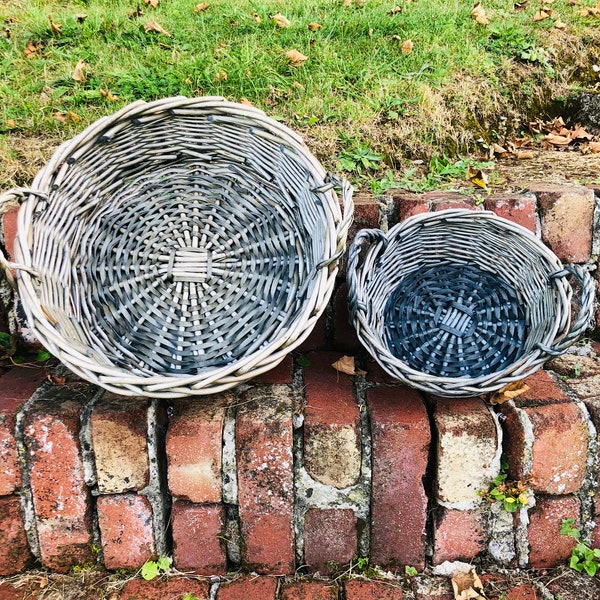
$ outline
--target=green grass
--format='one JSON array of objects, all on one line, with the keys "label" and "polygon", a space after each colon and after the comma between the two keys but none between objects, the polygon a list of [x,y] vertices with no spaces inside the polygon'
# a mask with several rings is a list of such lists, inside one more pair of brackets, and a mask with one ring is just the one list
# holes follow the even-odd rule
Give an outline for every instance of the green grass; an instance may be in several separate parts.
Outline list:
[{"label": "green grass", "polygon": [[[532,0],[523,11],[513,12],[514,0],[493,0],[483,3],[491,25],[479,25],[469,16],[473,3],[460,0],[417,0],[412,2],[375,0],[345,3],[341,0],[213,0],[206,11],[195,12],[196,0],[161,0],[155,9],[140,0],[8,0],[0,5],[0,17],[6,24],[5,34],[0,37],[0,135],[69,137],[96,119],[138,99],[150,100],[171,95],[221,95],[238,102],[242,97],[295,128],[326,127],[322,136],[329,137],[337,130],[359,131],[363,123],[368,131],[352,141],[354,149],[365,143],[392,167],[402,153],[393,138],[383,139],[387,132],[405,121],[412,127],[405,139],[415,136],[413,152],[428,148],[448,155],[465,149],[464,141],[448,145],[446,128],[458,126],[478,130],[478,114],[500,113],[510,104],[520,110],[514,90],[553,82],[560,79],[559,54],[551,46],[554,19],[536,22],[531,19],[540,6]],[[580,7],[568,5],[568,0],[555,0],[551,9],[570,25],[569,35],[596,36],[600,19],[580,16]],[[310,58],[300,67],[291,67],[284,53],[293,48]],[[506,82],[507,69],[525,67],[522,81]],[[72,76],[78,60],[85,61],[85,81],[75,81]],[[291,22],[288,28],[278,28],[269,17],[280,12]],[[144,30],[150,20],[157,22],[170,36]],[[573,76],[557,85],[557,93],[565,95],[565,86],[579,85]],[[404,55],[400,44],[411,38],[414,51]],[[432,117],[441,102],[451,113]],[[39,50],[29,58],[24,51],[33,43]],[[482,92],[482,81],[494,91],[486,97]],[[322,27],[312,32],[307,25],[317,21]],[[470,82],[464,89],[452,90],[461,81]],[[131,16],[139,8],[142,16]]]}]

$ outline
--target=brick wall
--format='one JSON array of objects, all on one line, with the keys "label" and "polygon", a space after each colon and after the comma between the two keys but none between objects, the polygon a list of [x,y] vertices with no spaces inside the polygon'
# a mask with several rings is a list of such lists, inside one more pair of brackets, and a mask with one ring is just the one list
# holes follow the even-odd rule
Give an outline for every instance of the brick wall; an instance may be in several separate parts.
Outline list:
[{"label": "brick wall", "polygon": [[[110,569],[136,569],[148,559],[169,554],[179,570],[206,576],[242,570],[270,576],[297,572],[333,574],[356,557],[370,557],[371,563],[393,570],[463,559],[504,566],[547,567],[563,563],[574,541],[558,534],[562,518],[575,517],[588,541],[600,541],[600,527],[596,528],[599,451],[595,433],[600,424],[600,363],[595,356],[575,357],[579,376],[574,378],[573,357],[560,360],[527,379],[529,392],[495,409],[479,398],[450,400],[421,394],[394,381],[367,356],[347,323],[346,286],[341,280],[328,310],[300,351],[287,357],[277,368],[240,389],[203,399],[168,401],[115,397],[71,376],[50,377],[42,370],[15,366],[0,376],[0,575],[9,575],[39,563],[59,573],[98,560]],[[585,263],[597,260],[594,192],[586,188],[531,184],[529,193],[488,197],[484,205],[540,234],[563,261]],[[419,212],[463,205],[479,210],[475,200],[454,194],[397,195],[380,201],[358,197],[354,229],[380,226]],[[530,505],[512,515],[478,495],[500,471],[503,453],[512,478],[530,481]],[[338,372],[330,365],[343,355],[353,355],[366,374],[352,377]],[[344,592],[347,598],[386,597],[355,582]],[[313,597],[296,585],[278,591],[282,598]],[[241,598],[246,592],[232,584],[219,592],[218,598]],[[338,597],[327,585],[310,582],[323,588],[323,597]],[[274,586],[268,577],[244,585]]]}]

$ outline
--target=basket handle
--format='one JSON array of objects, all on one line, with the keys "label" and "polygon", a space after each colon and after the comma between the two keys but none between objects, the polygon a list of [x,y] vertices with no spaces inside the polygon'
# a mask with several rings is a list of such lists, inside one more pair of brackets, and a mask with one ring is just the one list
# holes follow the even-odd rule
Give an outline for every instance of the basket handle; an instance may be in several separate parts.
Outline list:
[{"label": "basket handle", "polygon": [[357,233],[350,248],[347,269],[348,293],[349,317],[351,323],[354,323],[358,309],[364,310],[365,306],[359,305],[358,292],[358,281],[361,269],[358,265],[361,253],[364,248],[375,243],[381,246],[377,249],[377,253],[384,251],[388,244],[388,240],[385,234],[379,229],[363,229]]},{"label": "basket handle", "polygon": [[552,275],[553,280],[560,277],[565,277],[571,274],[577,278],[582,286],[579,313],[576,319],[565,336],[558,342],[550,347],[538,344],[539,348],[551,356],[558,356],[565,352],[571,344],[574,343],[587,328],[593,316],[595,290],[596,284],[590,275],[589,269],[578,265],[565,265],[563,270],[557,272]]}]

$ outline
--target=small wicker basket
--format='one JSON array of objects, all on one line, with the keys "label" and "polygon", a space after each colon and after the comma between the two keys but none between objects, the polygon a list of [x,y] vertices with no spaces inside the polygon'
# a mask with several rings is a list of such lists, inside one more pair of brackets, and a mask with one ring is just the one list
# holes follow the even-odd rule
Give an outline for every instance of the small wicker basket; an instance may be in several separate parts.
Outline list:
[{"label": "small wicker basket", "polygon": [[[412,217],[390,229],[387,235],[378,230],[361,230],[350,247],[348,269],[350,317],[363,344],[388,374],[413,387],[439,396],[468,397],[495,391],[534,372],[549,358],[563,353],[584,331],[593,316],[594,283],[586,269],[575,265],[564,266],[548,248],[527,230],[490,212],[463,210],[446,210]],[[581,297],[578,318],[571,323],[571,303],[573,291],[568,275],[574,275],[580,286]]]},{"label": "small wicker basket", "polygon": [[[328,176],[297,135],[255,108],[212,97],[191,99],[178,97],[147,103],[138,101],[99,121],[60,147],[36,177],[30,189],[7,192],[1,202],[26,199],[19,211],[14,263],[1,262],[17,273],[18,292],[30,327],[49,351],[74,372],[93,383],[120,394],[167,398],[220,392],[273,368],[308,336],[330,298],[353,210],[351,185]],[[342,188],[343,213],[334,187]]]}]

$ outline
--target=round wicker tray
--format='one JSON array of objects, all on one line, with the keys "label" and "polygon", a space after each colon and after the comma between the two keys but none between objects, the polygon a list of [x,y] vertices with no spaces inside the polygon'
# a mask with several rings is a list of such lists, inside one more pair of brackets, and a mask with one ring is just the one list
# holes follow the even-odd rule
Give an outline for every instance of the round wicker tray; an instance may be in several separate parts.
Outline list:
[{"label": "round wicker tray", "polygon": [[[378,230],[361,230],[350,247],[348,269],[350,315],[360,340],[387,372],[408,385],[441,396],[454,397],[479,395],[498,390],[508,383],[528,376],[550,358],[564,352],[584,331],[592,318],[595,285],[585,268],[574,265],[563,266],[551,250],[525,229],[490,212],[463,210],[446,210],[412,217],[390,229],[387,235]],[[580,287],[580,305],[577,320],[571,322],[572,274]]]},{"label": "round wicker tray", "polygon": [[[351,186],[328,176],[297,135],[255,108],[212,97],[192,99],[178,97],[147,103],[139,101],[97,122],[58,149],[27,190],[14,190],[1,197],[3,202],[26,199],[19,212],[14,263],[2,262],[17,272],[18,291],[31,328],[43,344],[70,369],[91,382],[120,394],[165,397],[208,394],[225,390],[274,367],[309,335],[330,297],[353,211]],[[333,187],[341,187],[344,215]]]}]

